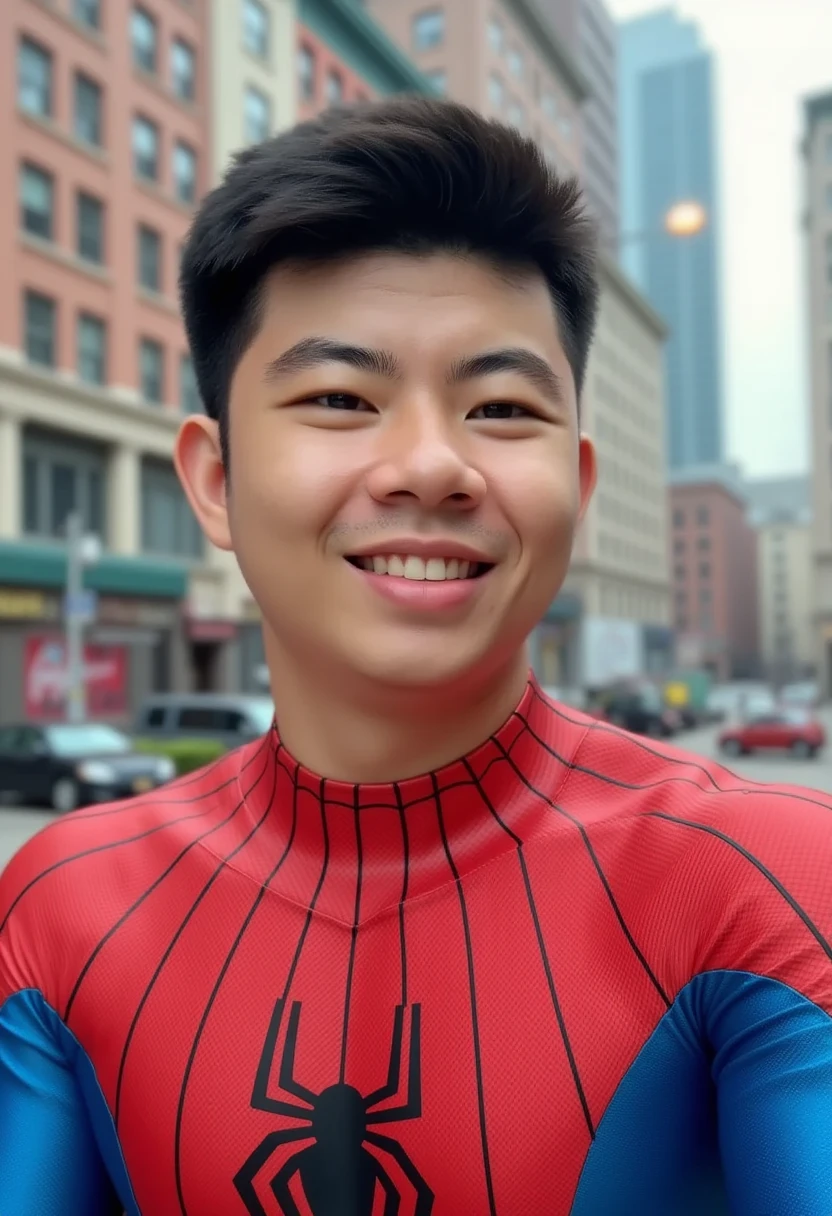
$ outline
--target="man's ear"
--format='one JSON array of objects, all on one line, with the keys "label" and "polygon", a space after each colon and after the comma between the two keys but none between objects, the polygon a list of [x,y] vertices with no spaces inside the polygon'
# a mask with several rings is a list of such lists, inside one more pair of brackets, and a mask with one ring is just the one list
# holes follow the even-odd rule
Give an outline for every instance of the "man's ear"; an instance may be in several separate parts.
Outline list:
[{"label": "man's ear", "polygon": [[205,535],[218,548],[231,551],[232,545],[228,519],[226,474],[223,463],[218,422],[201,415],[191,415],[182,422],[175,444],[174,461],[179,478],[189,502]]},{"label": "man's ear", "polygon": [[597,456],[595,447],[591,439],[586,435],[582,433],[579,442],[579,489],[580,497],[579,520],[583,520],[594,493],[597,481]]}]

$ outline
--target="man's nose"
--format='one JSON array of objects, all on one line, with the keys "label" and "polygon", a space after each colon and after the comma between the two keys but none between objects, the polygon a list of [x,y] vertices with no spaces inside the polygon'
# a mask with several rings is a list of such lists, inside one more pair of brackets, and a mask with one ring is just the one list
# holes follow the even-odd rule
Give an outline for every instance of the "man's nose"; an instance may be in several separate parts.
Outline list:
[{"label": "man's nose", "polygon": [[444,504],[454,503],[464,510],[474,508],[482,502],[486,491],[486,482],[482,473],[472,465],[462,436],[454,433],[454,425],[441,417],[438,410],[427,407],[410,411],[408,416],[390,427],[383,439],[381,457],[371,470],[368,479],[368,489],[373,498],[380,502],[416,500],[425,508],[435,508]]}]

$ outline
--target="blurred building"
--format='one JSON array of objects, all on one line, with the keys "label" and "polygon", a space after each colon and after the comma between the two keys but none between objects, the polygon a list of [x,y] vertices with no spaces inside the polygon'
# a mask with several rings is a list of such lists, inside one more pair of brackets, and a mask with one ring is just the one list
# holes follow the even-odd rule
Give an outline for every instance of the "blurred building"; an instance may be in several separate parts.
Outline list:
[{"label": "blurred building", "polygon": [[749,522],[757,533],[761,656],[766,676],[776,684],[782,684],[813,675],[816,662],[813,616],[814,611],[810,483],[807,476],[747,481],[745,487]]},{"label": "blurred building", "polygon": [[[624,23],[620,28],[618,73],[621,186],[621,256],[623,265],[671,329],[667,346],[668,454],[671,469],[721,462],[723,455],[721,320],[722,308],[718,255],[719,219],[715,138],[712,57],[702,44],[697,27],[667,8]],[[700,234],[683,238],[670,236],[664,223],[670,209],[681,200],[694,200],[704,206],[709,222]]]},{"label": "blurred building", "polygon": [[747,520],[744,490],[738,471],[726,466],[706,466],[672,473],[670,491],[674,617],[677,634],[677,656],[680,666],[709,669],[720,680],[756,676],[760,665],[757,554],[757,535]]},{"label": "blurred building", "polygon": [[602,0],[578,0],[578,36],[579,60],[590,84],[590,96],[583,109],[584,183],[588,203],[599,224],[601,242],[613,256],[617,255],[619,232],[619,172],[617,28]]},{"label": "blurred building", "polygon": [[601,259],[601,302],[598,327],[582,402],[582,425],[598,444],[599,486],[576,541],[571,569],[563,590],[551,607],[534,638],[534,664],[545,684],[597,688],[619,677],[668,671],[674,660],[668,562],[663,355],[666,327],[608,256]]},{"label": "blurred building", "polygon": [[830,91],[807,100],[804,113],[805,132],[803,145],[806,210],[805,225],[808,307],[810,372],[812,477],[815,652],[821,686],[825,697],[832,697],[832,95]]},{"label": "blurred building", "polygon": [[589,84],[575,54],[561,36],[543,0],[445,0],[426,6],[423,0],[365,0],[366,6],[440,91],[489,115],[512,124],[535,138],[553,165],[566,173],[583,171],[581,105],[589,95]]},{"label": "blurred building", "polygon": [[[234,150],[292,122],[307,69],[298,57],[294,15],[288,0],[142,0],[134,5],[125,0],[4,0],[0,5],[0,52],[6,65],[0,109],[0,167],[7,186],[0,200],[0,457],[0,719],[51,712],[62,631],[66,520],[73,509],[103,542],[103,555],[86,575],[98,598],[87,634],[90,701],[125,719],[149,690],[254,688],[262,651],[256,610],[234,560],[205,545],[181,490],[170,458],[181,414],[202,408],[177,307],[178,262],[195,204],[216,179]],[[302,36],[317,54],[327,46],[354,95],[360,79],[368,93],[428,87],[366,14],[347,0],[301,0]]]}]

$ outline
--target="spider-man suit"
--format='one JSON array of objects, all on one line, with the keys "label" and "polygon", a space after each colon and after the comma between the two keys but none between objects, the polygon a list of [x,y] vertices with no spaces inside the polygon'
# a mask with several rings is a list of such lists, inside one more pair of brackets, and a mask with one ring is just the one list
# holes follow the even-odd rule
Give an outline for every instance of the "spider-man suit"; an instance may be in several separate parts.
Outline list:
[{"label": "spider-man suit", "polygon": [[566,1216],[830,1216],[832,1201],[832,800],[803,791],[749,785],[718,767],[633,738],[550,704],[532,682],[509,722],[477,752],[433,775],[388,786],[356,787],[320,779],[296,765],[273,733],[198,774],[138,801],[71,814],[40,833],[10,864],[0,890],[0,1212],[5,1216],[96,1216],[125,1209],[130,1216],[296,1216]]}]

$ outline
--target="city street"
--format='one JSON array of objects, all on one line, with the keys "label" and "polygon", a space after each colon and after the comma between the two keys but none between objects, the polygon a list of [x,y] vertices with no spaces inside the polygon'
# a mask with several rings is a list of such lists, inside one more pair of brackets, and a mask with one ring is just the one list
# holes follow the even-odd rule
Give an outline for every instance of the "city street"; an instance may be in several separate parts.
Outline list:
[{"label": "city street", "polygon": [[[796,760],[788,756],[761,755],[731,759],[726,766],[752,781],[799,785],[819,790],[832,797],[832,743],[818,759],[804,761]],[[11,807],[0,807],[0,867],[4,866],[17,849],[32,835],[56,817],[52,813],[41,808]],[[716,744],[717,728],[709,728],[682,734],[676,742],[679,747],[702,756],[719,757],[719,752]],[[832,711],[827,710],[821,715],[832,741]]]}]

